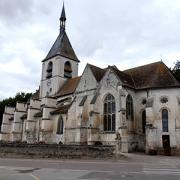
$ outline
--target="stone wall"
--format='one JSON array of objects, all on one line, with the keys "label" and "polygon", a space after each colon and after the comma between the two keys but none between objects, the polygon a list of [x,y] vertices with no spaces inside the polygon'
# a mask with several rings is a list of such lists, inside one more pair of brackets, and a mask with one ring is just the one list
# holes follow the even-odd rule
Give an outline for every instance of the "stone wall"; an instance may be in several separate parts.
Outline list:
[{"label": "stone wall", "polygon": [[66,159],[64,158],[71,159],[75,158],[90,159],[97,159],[112,158],[116,157],[114,155],[115,147],[113,146],[92,146],[64,145],[58,145],[54,144],[50,145],[44,144],[21,144],[23,143],[17,144],[10,143],[8,144],[2,144],[4,143],[0,144],[0,157],[16,158],[20,157],[21,158],[55,158]]}]

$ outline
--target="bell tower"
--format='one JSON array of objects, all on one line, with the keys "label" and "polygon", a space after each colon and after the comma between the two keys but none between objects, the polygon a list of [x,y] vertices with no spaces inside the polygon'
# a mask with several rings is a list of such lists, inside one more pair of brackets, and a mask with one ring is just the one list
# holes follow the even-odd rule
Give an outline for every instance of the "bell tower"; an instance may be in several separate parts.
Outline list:
[{"label": "bell tower", "polygon": [[57,38],[46,57],[42,62],[42,74],[41,78],[40,95],[41,98],[50,97],[52,97],[56,95],[63,85],[68,79],[73,78],[78,76],[78,65],[80,61],[78,59],[72,47],[69,39],[66,32],[66,16],[64,4],[63,5],[63,6],[60,18],[60,29],[59,34]]}]

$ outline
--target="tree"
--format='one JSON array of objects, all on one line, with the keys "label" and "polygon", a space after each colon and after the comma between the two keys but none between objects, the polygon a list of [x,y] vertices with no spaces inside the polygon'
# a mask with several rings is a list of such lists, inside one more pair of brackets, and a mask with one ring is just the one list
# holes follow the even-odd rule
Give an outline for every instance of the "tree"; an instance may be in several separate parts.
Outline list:
[{"label": "tree", "polygon": [[1,129],[2,120],[5,107],[6,106],[15,107],[17,102],[26,102],[31,98],[32,94],[33,93],[29,93],[19,92],[21,93],[17,93],[15,96],[15,97],[12,98],[12,97],[5,99],[1,101],[0,102],[0,127]]},{"label": "tree", "polygon": [[172,72],[176,79],[180,82],[180,61],[178,60],[173,64],[175,64],[172,70]]}]

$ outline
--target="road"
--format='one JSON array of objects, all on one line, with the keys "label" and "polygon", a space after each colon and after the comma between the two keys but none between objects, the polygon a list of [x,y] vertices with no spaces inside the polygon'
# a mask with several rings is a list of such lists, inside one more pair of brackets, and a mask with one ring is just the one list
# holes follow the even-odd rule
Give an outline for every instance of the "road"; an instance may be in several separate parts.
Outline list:
[{"label": "road", "polygon": [[41,159],[0,159],[0,180],[122,180],[157,180],[180,180],[180,157],[160,156],[150,156],[139,154],[128,154],[128,158],[123,158],[120,160],[63,160]]}]

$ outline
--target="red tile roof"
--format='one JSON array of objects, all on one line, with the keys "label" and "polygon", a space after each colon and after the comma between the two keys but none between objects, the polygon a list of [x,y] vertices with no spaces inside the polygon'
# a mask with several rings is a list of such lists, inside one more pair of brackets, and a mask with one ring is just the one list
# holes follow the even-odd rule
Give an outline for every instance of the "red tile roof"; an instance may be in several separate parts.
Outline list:
[{"label": "red tile roof", "polygon": [[63,86],[56,95],[56,97],[58,97],[68,95],[74,93],[79,82],[81,77],[74,77],[76,78],[72,78],[68,80],[67,80]]},{"label": "red tile roof", "polygon": [[180,87],[180,85],[179,83],[172,74],[171,72],[163,62],[156,62],[150,64],[126,70],[123,72],[125,73],[132,77],[135,85],[136,90],[137,89],[156,88],[175,87]]},{"label": "red tile roof", "polygon": [[52,115],[61,114],[66,114],[68,111],[71,105],[72,104],[67,104],[69,105],[65,105],[61,106],[54,111],[51,112]]},{"label": "red tile roof", "polygon": [[104,75],[106,71],[105,69],[102,69],[96,66],[89,64],[88,64],[93,74],[97,81],[98,82],[101,80]]}]

